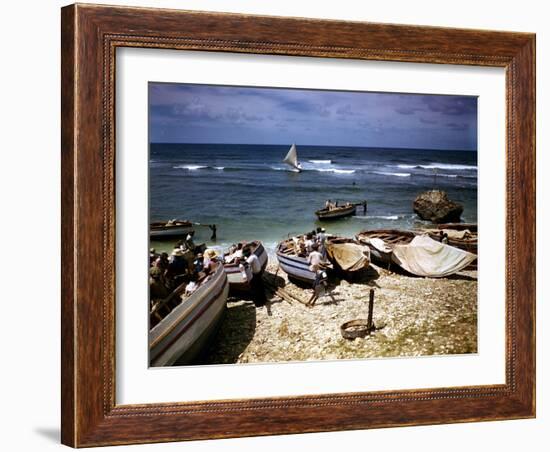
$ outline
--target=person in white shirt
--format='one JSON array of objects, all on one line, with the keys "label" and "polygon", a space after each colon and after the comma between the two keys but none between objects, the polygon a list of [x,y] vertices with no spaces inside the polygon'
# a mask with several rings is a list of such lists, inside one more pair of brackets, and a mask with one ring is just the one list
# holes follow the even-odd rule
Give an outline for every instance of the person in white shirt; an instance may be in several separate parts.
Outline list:
[{"label": "person in white shirt", "polygon": [[263,282],[262,277],[262,267],[258,257],[253,253],[251,252],[250,248],[246,247],[243,250],[243,256],[250,267],[252,274],[252,278],[250,281],[251,290],[255,305],[258,307],[265,305],[266,301],[265,291]]},{"label": "person in white shirt", "polygon": [[318,251],[319,247],[320,246],[316,243],[312,245],[312,250],[308,257],[309,268],[310,270],[311,271],[316,273],[321,267],[321,264],[323,260],[323,258],[322,254]]},{"label": "person in white shirt", "polygon": [[314,243],[314,241],[311,233],[307,233],[306,236],[305,245],[307,254],[311,253],[312,251],[312,247]]},{"label": "person in white shirt", "polygon": [[193,276],[192,275],[191,280],[187,285],[185,289],[185,296],[189,296],[190,295],[195,291],[196,291],[199,285],[195,276]]}]

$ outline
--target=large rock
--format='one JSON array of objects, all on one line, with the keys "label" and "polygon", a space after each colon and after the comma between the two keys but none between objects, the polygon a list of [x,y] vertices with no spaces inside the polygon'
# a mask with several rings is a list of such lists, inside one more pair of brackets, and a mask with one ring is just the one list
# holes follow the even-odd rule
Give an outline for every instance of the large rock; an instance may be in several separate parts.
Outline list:
[{"label": "large rock", "polygon": [[413,211],[417,214],[424,220],[430,221],[434,223],[439,223],[460,222],[460,218],[463,211],[463,206],[460,204],[449,199],[446,193],[440,190],[432,190],[419,194],[413,202]]}]

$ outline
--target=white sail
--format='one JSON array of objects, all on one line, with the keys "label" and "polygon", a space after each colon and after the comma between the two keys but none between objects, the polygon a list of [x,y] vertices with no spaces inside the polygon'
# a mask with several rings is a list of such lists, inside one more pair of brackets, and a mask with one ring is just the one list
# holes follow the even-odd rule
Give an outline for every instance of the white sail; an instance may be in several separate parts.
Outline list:
[{"label": "white sail", "polygon": [[283,161],[285,163],[298,170],[299,171],[301,171],[301,167],[298,161],[297,156],[297,152],[295,144],[292,144],[292,145],[286,156]]}]

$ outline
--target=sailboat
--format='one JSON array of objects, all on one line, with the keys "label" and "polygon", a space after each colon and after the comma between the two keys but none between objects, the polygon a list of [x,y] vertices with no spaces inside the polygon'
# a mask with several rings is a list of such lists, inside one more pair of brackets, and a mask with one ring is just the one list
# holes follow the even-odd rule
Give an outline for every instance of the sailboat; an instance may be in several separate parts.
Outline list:
[{"label": "sailboat", "polygon": [[283,161],[285,163],[292,167],[295,171],[300,172],[302,171],[301,165],[298,161],[297,156],[297,152],[295,144],[292,144],[286,156]]}]

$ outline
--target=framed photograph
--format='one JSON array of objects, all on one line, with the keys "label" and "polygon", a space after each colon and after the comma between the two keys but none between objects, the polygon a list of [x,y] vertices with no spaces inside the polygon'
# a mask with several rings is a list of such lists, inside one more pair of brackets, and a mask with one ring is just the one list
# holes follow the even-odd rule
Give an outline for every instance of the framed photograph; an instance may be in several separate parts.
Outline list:
[{"label": "framed photograph", "polygon": [[76,447],[524,418],[535,417],[535,38],[533,34],[76,4],[62,9],[62,443]]}]

